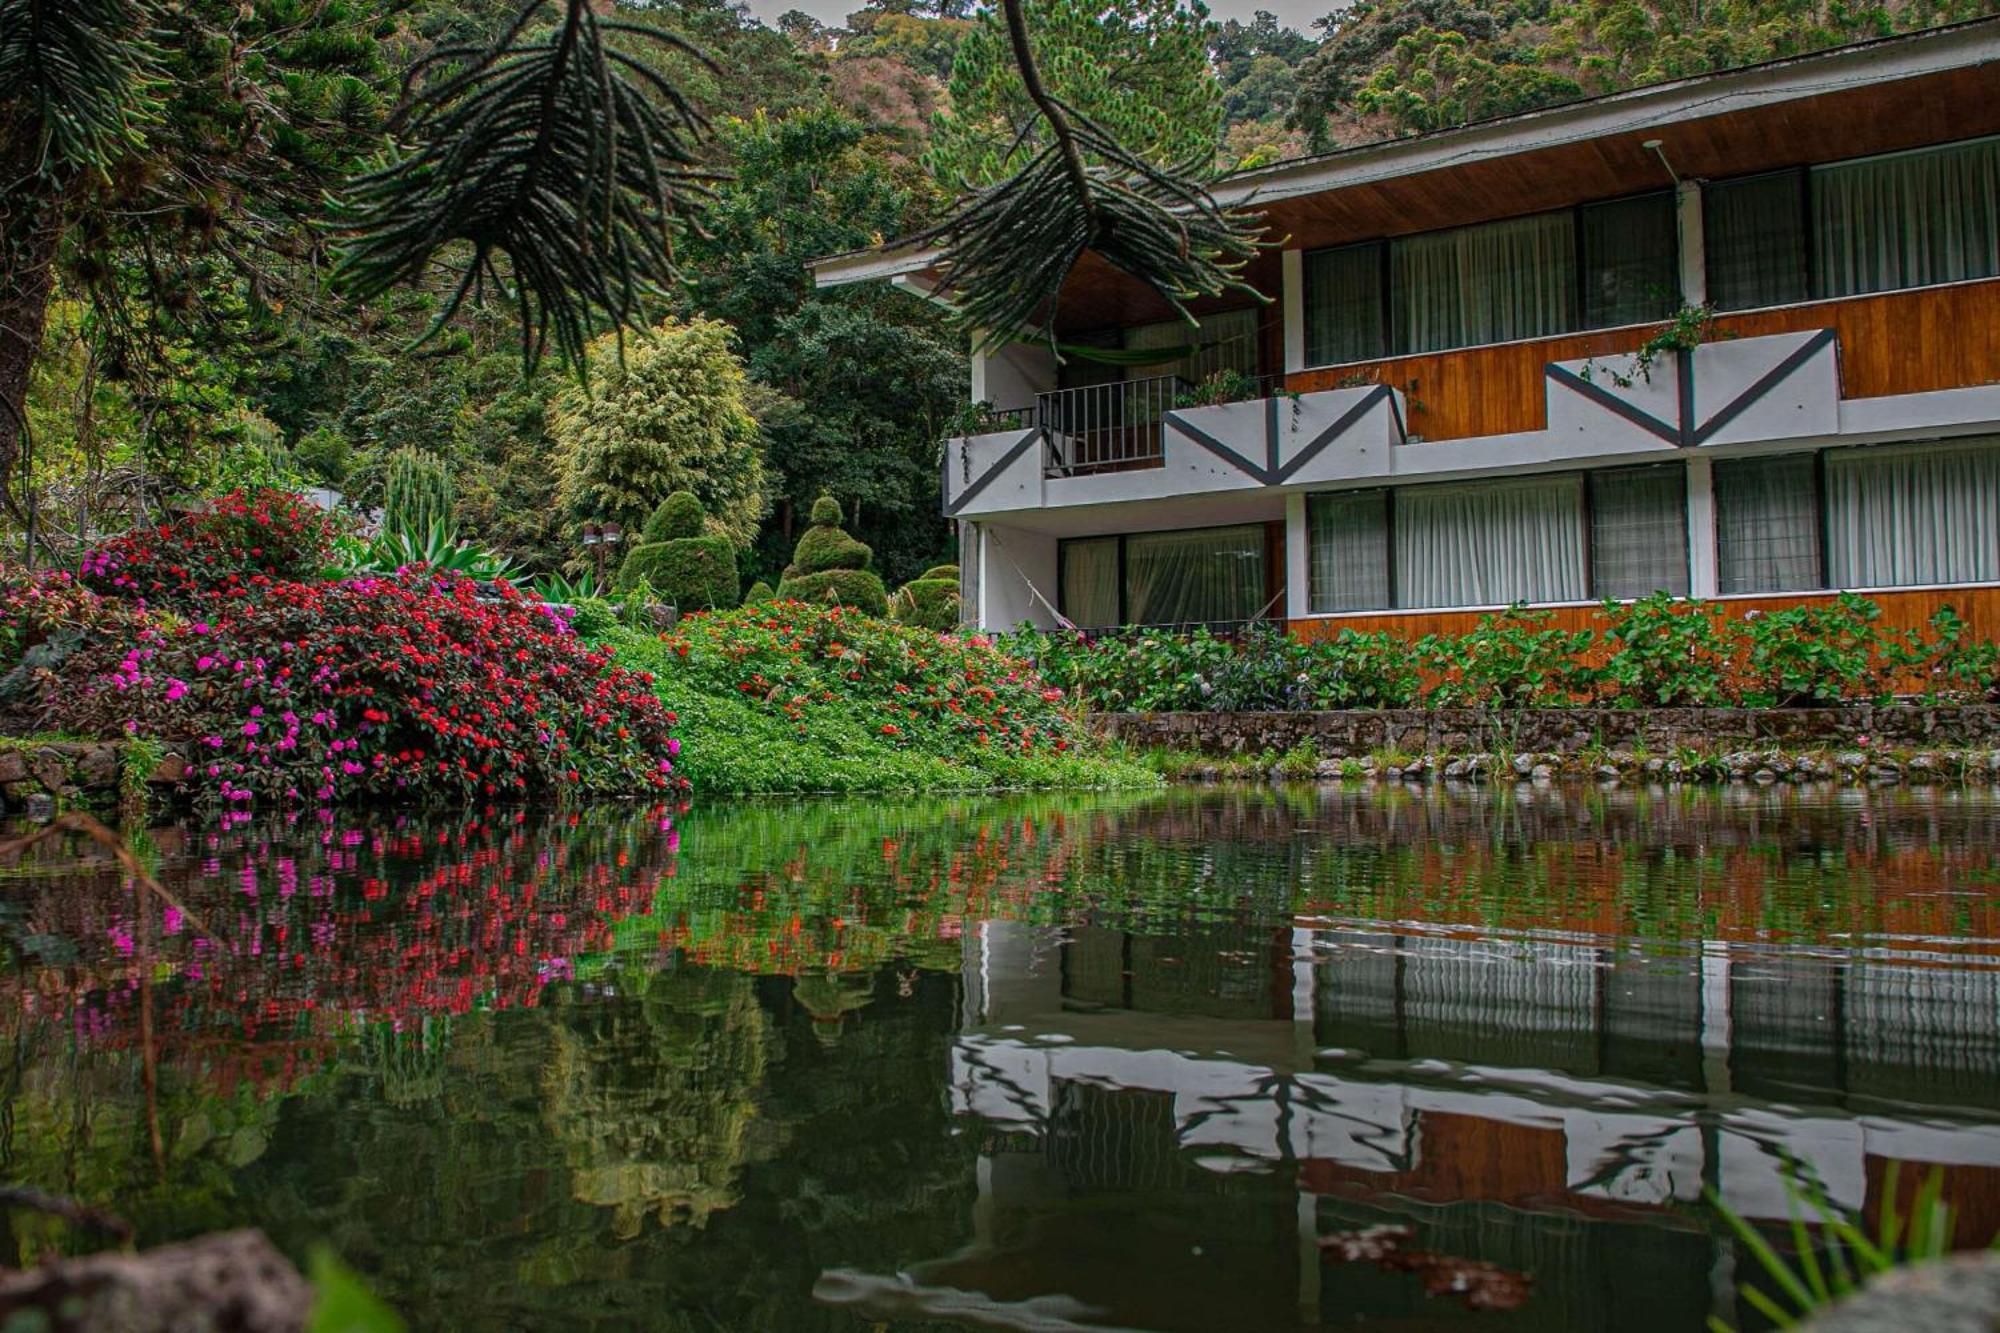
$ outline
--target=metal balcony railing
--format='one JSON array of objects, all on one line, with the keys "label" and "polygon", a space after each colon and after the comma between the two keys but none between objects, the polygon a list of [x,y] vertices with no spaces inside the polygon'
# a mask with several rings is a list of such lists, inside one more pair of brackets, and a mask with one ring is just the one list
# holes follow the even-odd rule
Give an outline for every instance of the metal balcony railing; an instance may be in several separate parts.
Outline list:
[{"label": "metal balcony railing", "polygon": [[1164,462],[1162,417],[1189,388],[1185,380],[1169,375],[1054,391],[1037,395],[1036,415],[1044,436],[1046,474],[1053,478],[1161,466]]}]

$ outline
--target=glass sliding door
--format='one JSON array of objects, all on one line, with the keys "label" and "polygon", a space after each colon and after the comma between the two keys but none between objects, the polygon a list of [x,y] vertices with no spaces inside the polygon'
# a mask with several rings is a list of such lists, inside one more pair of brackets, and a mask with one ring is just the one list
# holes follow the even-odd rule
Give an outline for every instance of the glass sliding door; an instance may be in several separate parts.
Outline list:
[{"label": "glass sliding door", "polygon": [[1584,600],[1589,594],[1585,552],[1581,474],[1569,474],[1410,488],[1397,492],[1394,525],[1395,573],[1399,606],[1410,608],[1508,605],[1517,602],[1559,602]]},{"label": "glass sliding door", "polygon": [[1589,476],[1590,520],[1591,594],[1598,598],[1635,599],[1662,592],[1681,597],[1689,594],[1688,533],[1686,510],[1686,468],[1680,463],[1596,471]]},{"label": "glass sliding door", "polygon": [[1388,531],[1391,495],[1384,489],[1311,496],[1308,502],[1308,605],[1312,614],[1388,609],[1392,604]]},{"label": "glass sliding door", "polygon": [[1811,173],[1812,215],[1816,296],[1837,297],[2000,275],[2000,138],[1816,167]]},{"label": "glass sliding door", "polygon": [[1305,353],[1308,366],[1334,365],[1380,357],[1387,352],[1384,315],[1384,244],[1372,242],[1306,254],[1303,258]]},{"label": "glass sliding door", "polygon": [[1266,605],[1265,529],[1261,523],[1232,527],[1138,534],[1125,538],[1125,591],[1128,620],[1135,624],[1168,625],[1248,621],[1260,615]]},{"label": "glass sliding door", "polygon": [[1719,591],[1725,594],[1801,591],[1822,588],[1820,506],[1817,459],[1811,454],[1766,458],[1716,461],[1713,468],[1717,531]]},{"label": "glass sliding door", "polygon": [[1568,210],[1395,240],[1391,244],[1391,283],[1393,350],[1399,354],[1446,349],[1568,332],[1576,317],[1576,262],[1574,217]]},{"label": "glass sliding door", "polygon": [[2000,581],[2000,439],[1989,438],[1961,444],[1902,447],[1877,447],[1829,452],[1825,464],[1827,541],[1830,583],[1844,589]]},{"label": "glass sliding door", "polygon": [[1115,628],[1123,623],[1120,605],[1120,538],[1114,536],[1061,542],[1059,549],[1059,603],[1062,614],[1077,627],[1085,629]]},{"label": "glass sliding door", "polygon": [[1601,328],[1669,318],[1680,305],[1676,197],[1669,191],[1585,206],[1578,213],[1584,283],[1582,294],[1582,327]]}]

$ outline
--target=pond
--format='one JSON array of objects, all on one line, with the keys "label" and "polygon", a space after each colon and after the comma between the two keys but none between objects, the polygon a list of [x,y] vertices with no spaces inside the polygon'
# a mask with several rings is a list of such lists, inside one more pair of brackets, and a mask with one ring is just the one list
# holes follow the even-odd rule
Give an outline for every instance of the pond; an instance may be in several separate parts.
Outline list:
[{"label": "pond", "polygon": [[[1698,1330],[1712,1313],[1755,1327],[1740,1290],[1762,1274],[1705,1199],[1711,1189],[1742,1216],[1782,1223],[1794,1177],[1869,1215],[1935,1170],[1968,1246],[2000,1231],[2000,794],[1956,791],[1387,791],[1301,787],[1091,795],[406,817],[264,818],[149,829],[133,839],[174,901],[134,888],[91,847],[44,844],[0,871],[0,920],[8,946],[0,1134],[5,1177],[116,1210],[150,1243],[224,1227],[257,1225],[297,1258],[327,1243],[420,1329],[1284,1329],[1333,1327]],[[52,1219],[13,1215],[7,1260],[87,1244]]]}]

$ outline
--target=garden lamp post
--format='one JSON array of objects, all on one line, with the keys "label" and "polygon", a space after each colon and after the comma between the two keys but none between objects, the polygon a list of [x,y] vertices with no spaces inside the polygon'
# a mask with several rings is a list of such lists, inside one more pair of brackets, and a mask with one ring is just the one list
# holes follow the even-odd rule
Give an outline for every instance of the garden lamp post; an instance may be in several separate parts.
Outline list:
[{"label": "garden lamp post", "polygon": [[607,548],[619,544],[622,540],[622,530],[619,525],[611,523],[586,522],[582,528],[583,545],[594,553],[596,580],[601,592],[604,585]]}]

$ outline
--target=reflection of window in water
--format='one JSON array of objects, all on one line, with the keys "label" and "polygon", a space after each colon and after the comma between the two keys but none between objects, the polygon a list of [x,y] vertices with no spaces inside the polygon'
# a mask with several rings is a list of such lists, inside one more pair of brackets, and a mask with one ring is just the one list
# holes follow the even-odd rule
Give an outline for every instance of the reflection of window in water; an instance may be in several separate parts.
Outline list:
[{"label": "reflection of window in water", "polygon": [[1172,935],[1141,934],[1087,927],[1073,929],[1062,953],[1063,998],[1088,1005],[1255,1021],[1287,1017],[1280,1007],[1290,999],[1289,931],[1259,932],[1232,926],[1194,927]]},{"label": "reflection of window in water", "polygon": [[1047,1134],[1047,1156],[1073,1191],[1175,1190],[1182,1185],[1184,1178],[1172,1092],[1141,1089],[1116,1089],[1060,1078],[1052,1080],[1052,1105]]}]

